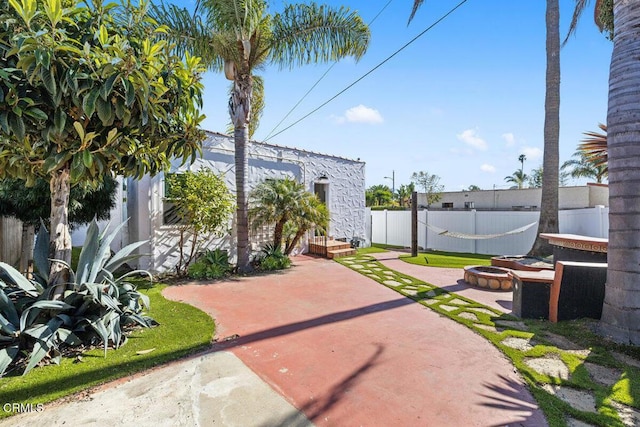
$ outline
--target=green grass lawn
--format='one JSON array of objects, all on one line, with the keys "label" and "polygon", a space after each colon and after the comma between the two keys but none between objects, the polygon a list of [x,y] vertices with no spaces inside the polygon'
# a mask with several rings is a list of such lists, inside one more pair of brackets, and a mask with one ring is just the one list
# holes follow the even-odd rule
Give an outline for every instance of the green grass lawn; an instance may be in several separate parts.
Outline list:
[{"label": "green grass lawn", "polygon": [[[2,402],[38,404],[50,402],[54,400],[100,384],[138,372],[166,362],[180,358],[208,347],[211,343],[214,331],[214,322],[207,314],[198,309],[183,303],[169,301],[160,294],[164,286],[159,285],[143,292],[150,297],[151,309],[148,314],[161,324],[155,328],[137,330],[129,336],[128,342],[117,350],[110,349],[105,359],[103,349],[92,350],[82,355],[80,363],[65,357],[60,364],[36,368],[24,376],[11,376],[0,379],[0,394]],[[0,411],[0,418],[10,416],[8,412]]]},{"label": "green grass lawn", "polygon": [[361,248],[357,249],[357,251],[358,255],[362,255],[374,253],[380,253],[387,252],[387,250],[381,247],[376,246],[373,246],[369,247]]},{"label": "green grass lawn", "polygon": [[492,255],[475,254],[465,253],[459,253],[436,251],[425,252],[419,253],[417,257],[411,257],[410,255],[400,256],[400,259],[411,264],[436,267],[462,268],[471,265],[490,265]]}]

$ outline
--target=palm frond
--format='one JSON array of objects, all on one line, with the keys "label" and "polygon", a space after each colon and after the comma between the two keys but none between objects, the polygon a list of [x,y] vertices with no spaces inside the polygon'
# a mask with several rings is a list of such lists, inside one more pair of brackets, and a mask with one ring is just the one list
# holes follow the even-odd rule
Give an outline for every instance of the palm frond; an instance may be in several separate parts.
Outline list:
[{"label": "palm frond", "polygon": [[605,133],[591,132],[585,132],[584,134],[587,138],[583,139],[581,144],[577,148],[584,153],[585,157],[597,167],[606,166],[608,162],[607,139],[607,126],[603,124],[599,124],[599,128]]},{"label": "palm frond", "polygon": [[424,0],[415,0],[414,3],[408,22],[410,23],[412,21],[421,5],[423,4]]},{"label": "palm frond", "polygon": [[577,25],[584,11],[590,3],[590,0],[576,0],[573,14],[571,22],[566,36],[562,44],[563,46],[567,43],[570,36],[574,34],[577,28]]},{"label": "palm frond", "polygon": [[193,14],[186,9],[175,5],[162,2],[156,4],[152,4],[149,13],[150,17],[160,25],[165,26],[166,31],[159,35],[172,43],[176,54],[180,56],[185,56],[187,51],[194,56],[200,57],[207,68],[211,70],[221,70],[223,62],[216,45],[220,42],[220,36],[197,14]]},{"label": "palm frond", "polygon": [[282,67],[286,66],[291,67],[299,65],[319,62],[336,61],[347,56],[352,56],[357,60],[363,56],[368,46],[370,38],[370,30],[358,14],[345,7],[335,8],[312,3],[287,6],[283,12],[275,15],[272,24],[273,31],[270,56],[274,63],[278,63]]}]

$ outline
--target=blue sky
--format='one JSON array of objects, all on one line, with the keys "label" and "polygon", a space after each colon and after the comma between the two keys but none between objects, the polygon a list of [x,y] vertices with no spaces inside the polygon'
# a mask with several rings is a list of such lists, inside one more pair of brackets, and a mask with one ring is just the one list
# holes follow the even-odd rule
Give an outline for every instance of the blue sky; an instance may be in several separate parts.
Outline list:
[{"label": "blue sky", "polygon": [[[485,189],[510,187],[503,179],[519,168],[518,155],[526,154],[525,173],[542,165],[545,76],[545,1],[469,0],[450,16],[388,62],[314,114],[284,132],[269,138],[267,142],[366,161],[366,185],[386,184],[391,188],[391,175],[395,170],[395,187],[409,183],[412,172],[423,171],[438,175],[446,191],[462,190],[473,184]],[[608,74],[612,45],[593,25],[592,10],[587,10],[576,33],[561,51],[561,107],[560,162],[570,159],[585,131],[596,131],[598,123],[606,121]],[[276,130],[281,130],[319,106],[373,68],[460,2],[443,0],[425,2],[412,23],[407,26],[412,0],[393,0],[371,25],[371,43],[367,54],[358,62],[348,58],[334,66],[329,73]],[[254,139],[263,142],[278,123],[327,70],[329,63],[282,70],[272,66],[258,73],[265,78],[266,107]],[[207,73],[205,77],[204,128],[225,133],[228,122],[227,103],[229,82],[220,74]],[[324,2],[357,10],[366,22],[371,22],[388,1],[345,0]],[[560,0],[561,34],[564,39],[573,10],[574,0]],[[272,1],[272,9],[277,10],[284,2]],[[569,180],[570,185],[582,185],[585,181]]]}]

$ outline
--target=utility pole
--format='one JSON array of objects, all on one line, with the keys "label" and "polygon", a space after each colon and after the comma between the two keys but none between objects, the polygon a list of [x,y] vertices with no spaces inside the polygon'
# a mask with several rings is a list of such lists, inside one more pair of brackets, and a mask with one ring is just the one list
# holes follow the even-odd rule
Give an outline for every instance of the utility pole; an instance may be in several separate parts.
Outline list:
[{"label": "utility pole", "polygon": [[395,170],[392,170],[392,176],[390,177],[383,177],[386,179],[391,179],[392,181],[392,194],[395,194]]}]

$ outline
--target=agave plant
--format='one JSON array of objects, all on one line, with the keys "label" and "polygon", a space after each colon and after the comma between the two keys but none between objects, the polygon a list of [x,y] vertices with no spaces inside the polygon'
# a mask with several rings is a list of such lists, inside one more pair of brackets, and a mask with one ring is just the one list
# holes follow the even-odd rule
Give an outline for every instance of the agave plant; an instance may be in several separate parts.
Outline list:
[{"label": "agave plant", "polygon": [[145,274],[150,276],[147,271],[137,270],[117,275],[118,268],[140,256],[132,253],[146,242],[137,242],[124,247],[111,257],[110,245],[122,226],[118,227],[108,236],[104,230],[101,234],[95,221],[89,227],[84,245],[80,255],[76,273],[71,274],[71,280],[60,300],[54,300],[52,289],[46,287],[49,272],[47,254],[48,233],[43,225],[36,241],[33,260],[37,270],[34,279],[28,279],[8,264],[0,262],[0,376],[4,375],[10,365],[24,352],[28,361],[22,375],[27,373],[48,356],[54,363],[60,362],[61,348],[102,343],[105,354],[110,344],[116,348],[127,341],[122,329],[130,325],[148,327],[158,324],[152,319],[142,314],[144,309],[149,309],[149,298],[140,292],[127,280],[133,275]]}]

